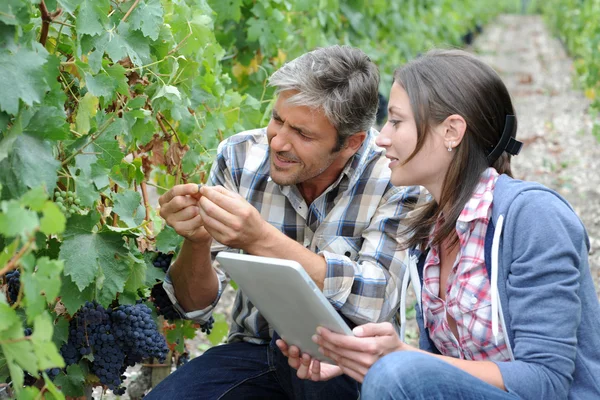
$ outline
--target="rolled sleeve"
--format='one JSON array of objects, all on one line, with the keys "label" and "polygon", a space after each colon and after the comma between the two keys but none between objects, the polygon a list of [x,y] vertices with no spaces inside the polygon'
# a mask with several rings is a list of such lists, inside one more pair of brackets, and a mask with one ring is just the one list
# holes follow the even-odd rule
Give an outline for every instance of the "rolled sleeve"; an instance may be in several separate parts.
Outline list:
[{"label": "rolled sleeve", "polygon": [[204,309],[185,312],[179,303],[175,295],[175,291],[170,276],[170,267],[163,282],[163,287],[174,307],[182,318],[191,320],[200,324],[201,325],[208,323],[215,307],[219,301],[226,286],[228,281],[227,277],[219,268],[215,268],[218,279],[218,292],[214,301]]}]

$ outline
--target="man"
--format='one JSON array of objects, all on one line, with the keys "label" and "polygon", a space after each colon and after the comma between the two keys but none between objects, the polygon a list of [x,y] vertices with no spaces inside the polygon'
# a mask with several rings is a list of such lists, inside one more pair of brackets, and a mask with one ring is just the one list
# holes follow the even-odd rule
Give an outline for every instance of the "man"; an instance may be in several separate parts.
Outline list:
[{"label": "man", "polygon": [[[374,133],[371,129],[377,111],[379,75],[376,67],[363,52],[355,48],[334,46],[312,51],[285,65],[270,78],[270,85],[276,86],[278,95],[268,127],[237,134],[221,143],[210,177],[211,186],[181,185],[175,187],[160,197],[161,215],[185,240],[179,255],[169,271],[164,286],[181,315],[203,323],[207,322],[228,280],[213,261],[216,251],[228,249],[255,255],[282,258],[298,261],[337,310],[352,324],[391,320],[399,304],[399,285],[402,280],[404,252],[398,251],[396,237],[401,228],[401,220],[416,201],[418,189],[396,188],[389,183],[389,170],[382,150],[374,145]],[[234,305],[228,344],[212,348],[174,373],[149,393],[148,399],[193,398],[213,399],[282,398],[358,398],[358,383],[345,375],[324,383],[299,380],[273,341],[274,331],[243,293],[239,290]]]}]

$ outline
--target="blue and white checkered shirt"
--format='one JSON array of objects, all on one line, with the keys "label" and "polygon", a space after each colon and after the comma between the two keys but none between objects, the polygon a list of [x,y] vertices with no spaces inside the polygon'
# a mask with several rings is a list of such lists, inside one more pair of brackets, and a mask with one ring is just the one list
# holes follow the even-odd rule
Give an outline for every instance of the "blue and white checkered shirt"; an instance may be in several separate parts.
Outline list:
[{"label": "blue and white checkered shirt", "polygon": [[[289,237],[325,258],[327,265],[323,293],[333,306],[347,318],[356,324],[391,321],[398,309],[401,283],[406,269],[404,263],[405,251],[399,250],[398,232],[402,230],[401,221],[420,199],[421,193],[418,187],[397,188],[390,184],[390,171],[383,150],[375,145],[376,131],[370,130],[361,148],[349,161],[337,180],[308,206],[296,186],[280,186],[270,179],[269,147],[265,128],[240,133],[225,140],[219,145],[217,158],[210,175],[210,184],[223,186],[240,194],[260,212],[263,218]],[[271,340],[273,329],[240,289],[233,305],[229,342],[244,341],[263,344]],[[183,316],[203,324],[209,319],[229,279],[215,261],[214,265],[220,281],[219,293],[213,304],[204,309],[185,313],[177,303],[169,275],[165,279],[164,286],[171,299]],[[213,258],[218,251],[231,250],[219,243],[213,242]]]}]

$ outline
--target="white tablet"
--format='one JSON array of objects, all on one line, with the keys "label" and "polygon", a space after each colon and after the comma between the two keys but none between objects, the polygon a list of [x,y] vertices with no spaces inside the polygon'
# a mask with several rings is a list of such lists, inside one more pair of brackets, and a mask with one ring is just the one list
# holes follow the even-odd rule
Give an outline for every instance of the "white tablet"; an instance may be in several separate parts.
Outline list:
[{"label": "white tablet", "polygon": [[352,335],[352,331],[333,307],[300,264],[296,261],[224,252],[219,252],[216,257],[222,268],[234,281],[280,336],[290,345],[296,345],[304,352],[321,361],[335,363],[317,351],[319,346],[311,340],[318,326],[324,327],[334,332]]}]

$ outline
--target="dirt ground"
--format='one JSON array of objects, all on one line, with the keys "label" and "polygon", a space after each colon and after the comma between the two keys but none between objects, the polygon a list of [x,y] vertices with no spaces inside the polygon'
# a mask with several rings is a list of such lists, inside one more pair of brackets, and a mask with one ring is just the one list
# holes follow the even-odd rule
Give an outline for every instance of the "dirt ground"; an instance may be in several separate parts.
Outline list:
[{"label": "dirt ground", "polygon": [[[587,228],[591,242],[590,263],[597,289],[600,296],[600,156],[600,144],[592,135],[594,119],[588,112],[589,102],[575,84],[572,61],[567,55],[560,41],[552,37],[539,16],[504,15],[488,26],[484,27],[483,33],[477,37],[469,50],[496,69],[502,76],[513,97],[519,122],[518,137],[525,145],[520,155],[513,158],[513,171],[516,178],[537,181],[558,191],[571,203]],[[202,333],[197,338],[186,343],[193,356],[197,356],[206,348],[207,342]],[[220,303],[218,311],[229,316],[234,295],[233,290],[229,289]],[[415,343],[417,334],[415,322],[411,320],[406,328],[410,342]],[[129,371],[129,381],[139,376],[139,369]],[[104,394],[103,399],[115,398],[108,394]],[[127,394],[121,398],[130,398]],[[100,398],[98,393],[93,397]],[[595,122],[600,123],[597,117]]]}]

